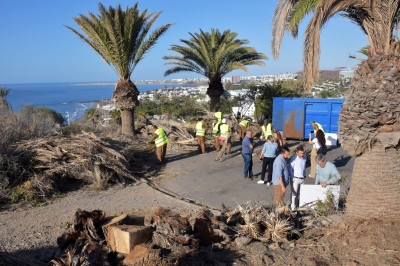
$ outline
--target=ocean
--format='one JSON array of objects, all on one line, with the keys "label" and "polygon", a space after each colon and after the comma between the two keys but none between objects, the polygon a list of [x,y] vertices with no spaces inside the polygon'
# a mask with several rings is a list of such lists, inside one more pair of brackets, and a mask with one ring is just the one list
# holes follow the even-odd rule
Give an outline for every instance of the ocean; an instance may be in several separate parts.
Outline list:
[{"label": "ocean", "polygon": [[[86,110],[92,107],[94,103],[103,100],[111,99],[116,83],[37,83],[35,84],[0,84],[0,87],[5,87],[11,90],[10,94],[6,98],[11,105],[14,112],[18,111],[25,105],[30,104],[39,107],[46,107],[61,113],[66,119],[69,115],[69,121],[72,122],[83,116]],[[136,85],[140,92],[149,91],[166,87],[182,87],[190,85],[170,84],[157,84],[155,85]]]}]

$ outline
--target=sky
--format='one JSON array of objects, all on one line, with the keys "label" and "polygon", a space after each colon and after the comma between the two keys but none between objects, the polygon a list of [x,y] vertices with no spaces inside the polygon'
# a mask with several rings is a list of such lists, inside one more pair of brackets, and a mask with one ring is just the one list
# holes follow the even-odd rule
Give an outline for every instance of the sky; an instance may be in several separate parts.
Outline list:
[{"label": "sky", "polygon": [[[108,64],[85,43],[76,37],[65,25],[80,30],[72,19],[80,14],[87,15],[88,11],[98,14],[98,1],[88,0],[42,0],[38,1],[26,0],[1,0],[0,5],[0,84],[31,83],[94,82],[114,82],[118,80],[118,76]],[[248,1],[236,0],[142,0],[138,6],[140,10],[146,9],[150,12],[164,11],[154,25],[155,28],[168,23],[175,23],[159,40],[135,69],[131,76],[131,80],[193,78],[202,77],[194,73],[178,73],[164,77],[164,73],[170,66],[165,65],[166,60],[161,59],[166,55],[176,54],[168,50],[171,45],[182,45],[179,39],[190,39],[189,33],[197,33],[200,29],[208,32],[212,28],[222,31],[227,30],[238,33],[238,39],[247,39],[252,47],[268,56],[264,67],[250,65],[248,72],[234,71],[225,76],[254,76],[302,71],[302,63],[303,36],[308,20],[303,21],[299,31],[299,37],[294,39],[287,33],[284,38],[279,59],[274,61],[271,53],[272,19],[277,0],[254,0]],[[349,54],[363,57],[357,51],[368,44],[366,37],[358,27],[341,17],[336,17],[328,21],[321,34],[320,70],[330,70],[336,67],[357,67],[358,61],[348,58]],[[106,6],[116,6],[119,2],[122,7],[133,6],[136,1],[113,1],[105,0],[100,3]]]}]

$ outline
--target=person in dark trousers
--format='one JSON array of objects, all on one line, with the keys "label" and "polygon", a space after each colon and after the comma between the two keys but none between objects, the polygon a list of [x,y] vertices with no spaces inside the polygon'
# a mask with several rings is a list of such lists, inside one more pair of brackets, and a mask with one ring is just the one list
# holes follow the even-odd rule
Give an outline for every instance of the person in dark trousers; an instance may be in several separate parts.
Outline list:
[{"label": "person in dark trousers", "polygon": [[158,161],[156,164],[159,165],[165,163],[165,158],[168,140],[164,130],[162,128],[158,128],[156,125],[152,125],[152,129],[153,133],[152,139],[147,143],[151,144],[155,144],[156,146],[156,153]]},{"label": "person in dark trousers", "polygon": [[248,180],[253,180],[253,176],[252,167],[253,166],[252,155],[254,148],[252,136],[253,132],[251,130],[247,130],[244,138],[242,144],[242,155],[244,162],[244,178]]},{"label": "person in dark trousers", "polygon": [[260,160],[264,161],[263,162],[262,167],[261,181],[260,179],[257,183],[260,184],[265,184],[264,180],[267,168],[268,166],[268,173],[267,186],[273,185],[272,184],[272,179],[273,163],[275,159],[276,155],[276,152],[278,148],[278,144],[274,141],[274,139],[272,135],[268,135],[260,156]]}]

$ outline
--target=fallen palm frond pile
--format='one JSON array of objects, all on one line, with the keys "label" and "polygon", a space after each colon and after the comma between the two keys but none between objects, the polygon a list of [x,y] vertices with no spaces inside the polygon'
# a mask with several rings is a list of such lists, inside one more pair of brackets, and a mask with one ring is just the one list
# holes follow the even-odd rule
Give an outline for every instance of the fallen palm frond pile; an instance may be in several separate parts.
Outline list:
[{"label": "fallen palm frond pile", "polygon": [[[233,259],[240,256],[239,250],[244,247],[237,244],[235,238],[248,237],[248,242],[259,241],[270,244],[284,242],[300,235],[299,229],[300,225],[299,220],[291,211],[288,206],[282,205],[273,206],[258,202],[247,202],[240,204],[233,210],[224,207],[222,214],[215,216],[210,209],[204,207],[200,210],[192,214],[182,215],[165,208],[157,207],[146,225],[144,217],[128,214],[106,217],[103,211],[97,210],[90,212],[78,210],[75,215],[74,222],[66,232],[56,240],[63,253],[62,257],[52,259],[53,265],[60,266],[83,265],[109,265],[117,261],[126,265],[196,265],[200,260],[205,265],[213,265],[221,263],[233,263]],[[81,264],[74,264],[77,260]]]},{"label": "fallen palm frond pile", "polygon": [[236,225],[237,227],[236,231],[240,235],[264,242],[276,242],[290,237],[295,234],[299,235],[298,226],[298,220],[287,205],[280,204],[274,205],[270,205],[263,203],[252,201],[238,205],[234,210],[226,209],[225,210],[226,221],[228,225]]},{"label": "fallen palm frond pile", "polygon": [[53,136],[45,138],[20,142],[15,152],[22,154],[29,153],[32,157],[32,168],[35,177],[37,188],[43,192],[43,198],[49,192],[61,184],[63,180],[68,178],[81,180],[89,184],[97,184],[105,187],[109,182],[118,183],[125,183],[125,179],[136,180],[130,173],[128,164],[125,157],[112,148],[106,143],[97,138],[85,136],[79,137]]}]

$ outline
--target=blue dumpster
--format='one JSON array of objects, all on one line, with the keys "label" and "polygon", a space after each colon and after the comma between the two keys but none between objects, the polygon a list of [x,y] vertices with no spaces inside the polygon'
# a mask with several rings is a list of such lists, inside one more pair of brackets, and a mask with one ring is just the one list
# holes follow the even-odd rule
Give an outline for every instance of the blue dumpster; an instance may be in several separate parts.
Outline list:
[{"label": "blue dumpster", "polygon": [[344,99],[307,98],[288,98],[278,97],[273,99],[273,104],[272,123],[277,131],[283,131],[283,135],[285,138],[298,139],[303,139],[308,137],[309,133],[313,130],[309,122],[313,120],[321,124],[326,134],[327,133],[337,133],[338,129],[338,120]]}]

